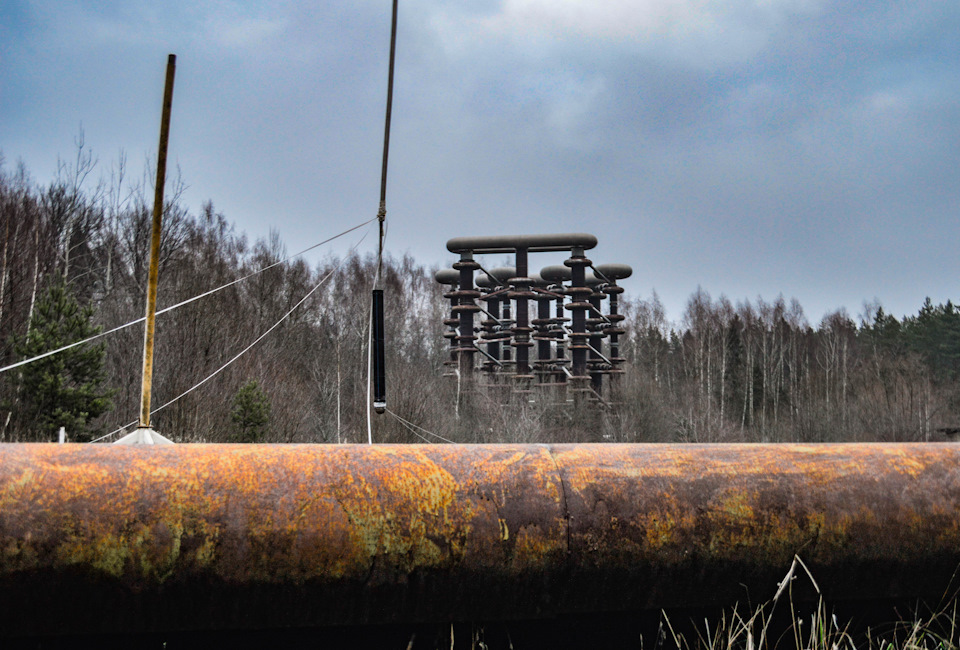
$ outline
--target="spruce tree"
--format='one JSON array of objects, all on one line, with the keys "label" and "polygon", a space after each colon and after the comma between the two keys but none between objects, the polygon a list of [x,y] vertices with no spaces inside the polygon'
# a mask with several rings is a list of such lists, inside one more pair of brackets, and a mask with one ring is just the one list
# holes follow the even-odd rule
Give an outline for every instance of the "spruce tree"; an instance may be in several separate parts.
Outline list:
[{"label": "spruce tree", "polygon": [[234,442],[253,443],[261,442],[266,437],[271,408],[269,398],[256,381],[251,381],[240,388],[234,399],[231,418],[236,428],[232,437]]},{"label": "spruce tree", "polygon": [[[98,432],[93,426],[94,420],[112,408],[111,398],[113,391],[104,387],[105,373],[105,352],[104,343],[80,345],[24,366],[22,374],[22,400],[21,417],[23,429],[35,440],[55,440],[60,426],[64,427],[69,439],[76,442],[89,441]],[[36,303],[27,336],[16,345],[17,352],[24,358],[30,358],[98,334],[101,329],[92,324],[93,308],[80,306],[63,277],[58,275]]]},{"label": "spruce tree", "polygon": [[960,311],[950,302],[934,306],[931,299],[927,297],[917,316],[905,319],[903,326],[904,333],[910,348],[920,354],[939,382],[955,382],[960,376]]}]

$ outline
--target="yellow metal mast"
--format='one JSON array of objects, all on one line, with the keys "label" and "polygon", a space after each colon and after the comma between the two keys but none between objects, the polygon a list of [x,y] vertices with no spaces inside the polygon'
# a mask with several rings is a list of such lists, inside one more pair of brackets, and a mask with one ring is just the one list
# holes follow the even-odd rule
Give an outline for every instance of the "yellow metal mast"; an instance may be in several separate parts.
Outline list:
[{"label": "yellow metal mast", "polygon": [[173,89],[177,55],[169,54],[167,64],[160,133],[153,214],[150,259],[147,292],[145,333],[142,378],[141,403],[138,431],[117,442],[140,443],[171,442],[150,431],[150,414],[157,288],[162,217],[164,206],[164,194],[166,163]]}]

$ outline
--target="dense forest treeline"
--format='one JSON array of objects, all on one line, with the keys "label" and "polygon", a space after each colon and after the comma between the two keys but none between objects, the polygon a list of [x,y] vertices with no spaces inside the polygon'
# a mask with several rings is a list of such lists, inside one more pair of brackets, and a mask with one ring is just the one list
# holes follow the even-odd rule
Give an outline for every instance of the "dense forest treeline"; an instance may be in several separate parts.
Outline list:
[{"label": "dense forest treeline", "polygon": [[[405,257],[383,261],[387,322],[388,414],[374,419],[374,436],[380,442],[456,441],[461,442],[636,441],[897,441],[942,439],[944,429],[960,427],[960,313],[953,304],[922,304],[917,314],[898,320],[873,304],[857,322],[840,309],[811,327],[797,301],[715,299],[698,289],[690,298],[680,323],[669,323],[657,297],[624,300],[627,327],[622,353],[628,360],[609,409],[572,409],[542,404],[501,405],[476,394],[468,408],[454,408],[457,387],[442,373],[448,351],[442,322],[449,308],[431,270]],[[153,398],[153,427],[178,441],[365,442],[368,300],[377,260],[349,253],[350,239],[337,240],[333,254],[312,268],[300,259],[289,260],[278,234],[251,243],[208,203],[195,215],[182,205],[180,183],[174,182],[165,207],[158,306],[162,309],[275,264],[273,268],[158,317]],[[122,158],[96,183],[97,164],[81,142],[75,157],[48,186],[37,186],[22,167],[0,169],[0,366],[143,317],[152,206],[149,175],[131,184]],[[52,440],[63,425],[71,440],[90,440],[134,422],[139,411],[143,328],[138,324],[47,359],[0,374],[0,441]],[[277,322],[322,281],[316,292],[249,351],[187,395],[165,405],[224,366]]]}]

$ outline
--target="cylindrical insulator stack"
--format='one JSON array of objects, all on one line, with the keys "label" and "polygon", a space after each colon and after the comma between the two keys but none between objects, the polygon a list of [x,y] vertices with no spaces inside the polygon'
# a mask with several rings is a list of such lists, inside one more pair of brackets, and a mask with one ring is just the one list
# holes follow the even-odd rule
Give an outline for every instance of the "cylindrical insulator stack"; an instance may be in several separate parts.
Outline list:
[{"label": "cylindrical insulator stack", "polygon": [[[510,345],[511,337],[511,332],[516,321],[513,320],[513,307],[511,302],[509,296],[505,296],[501,306],[502,310],[500,316],[500,321],[502,324],[500,328],[500,340],[503,345],[501,352],[503,357],[503,369],[513,371],[517,363],[514,359],[513,349]],[[509,287],[505,290],[509,293]],[[513,273],[510,278],[517,274]]]},{"label": "cylindrical insulator stack", "polygon": [[632,275],[632,268],[625,264],[603,264],[595,266],[596,270],[610,282],[603,288],[603,292],[609,296],[609,312],[607,317],[610,323],[603,330],[605,334],[609,336],[610,340],[609,348],[610,352],[609,358],[613,365],[611,372],[613,381],[623,373],[622,365],[626,360],[620,356],[619,343],[619,336],[625,334],[625,329],[621,326],[625,316],[619,313],[619,296],[623,293],[624,289],[616,284],[617,280],[628,278]]},{"label": "cylindrical insulator stack", "polygon": [[[503,346],[502,354],[504,367],[512,370],[515,366],[515,362],[513,350],[511,346],[511,330],[515,323],[512,310],[512,304],[508,297],[502,301],[501,334]],[[515,275],[515,270],[511,276]]]},{"label": "cylindrical insulator stack", "polygon": [[482,367],[485,371],[492,372],[496,371],[499,367],[501,345],[497,330],[500,323],[500,297],[497,293],[497,287],[486,275],[481,273],[476,280],[477,287],[481,290],[480,300],[486,304],[486,317],[480,321],[481,328],[480,339],[482,343],[486,345],[487,358],[483,362]]},{"label": "cylindrical insulator stack", "polygon": [[497,287],[496,292],[499,297],[501,308],[501,315],[496,330],[496,334],[500,341],[502,347],[501,352],[505,365],[513,365],[511,344],[512,330],[514,323],[512,315],[509,280],[516,275],[516,268],[511,266],[494,267],[490,272]]},{"label": "cylindrical insulator stack", "polygon": [[539,273],[530,273],[537,310],[536,317],[530,321],[534,329],[533,338],[536,342],[537,356],[534,366],[538,385],[547,385],[550,381],[553,358],[551,347],[552,338],[549,331],[552,320],[550,316],[550,309],[551,295],[545,291],[548,284]]},{"label": "cylindrical insulator stack", "polygon": [[586,274],[586,284],[591,290],[588,301],[592,307],[586,321],[588,335],[588,366],[590,378],[590,386],[596,398],[602,398],[603,377],[612,367],[604,361],[602,350],[604,334],[603,329],[609,322],[603,314],[602,307],[602,300],[606,297],[602,290],[605,283],[591,272]]},{"label": "cylindrical insulator stack", "polygon": [[552,381],[558,384],[566,384],[566,377],[565,366],[569,365],[571,360],[566,356],[565,344],[567,336],[564,326],[570,319],[565,316],[564,307],[565,288],[563,284],[571,279],[571,268],[561,265],[553,265],[542,268],[540,274],[548,284],[546,290],[554,294],[555,314],[550,320],[546,336],[552,341],[555,347],[553,352],[554,356],[551,364],[553,372]]},{"label": "cylindrical insulator stack", "polygon": [[512,317],[510,294],[511,289],[509,282],[516,274],[515,266],[494,267],[490,272],[497,287],[496,292],[499,297],[501,308],[500,322],[495,329],[495,334],[501,344],[502,367],[512,369],[515,363],[511,347],[512,329],[515,323]]},{"label": "cylindrical insulator stack", "polygon": [[564,307],[571,312],[571,320],[570,347],[572,359],[572,365],[570,383],[575,395],[590,392],[589,382],[590,378],[587,372],[587,355],[589,348],[587,341],[586,322],[586,314],[591,306],[588,300],[592,290],[585,285],[585,270],[593,263],[585,256],[582,248],[572,248],[571,257],[565,260],[564,264],[571,269],[571,284],[564,292],[570,297],[570,301]]},{"label": "cylindrical insulator stack", "polygon": [[515,270],[511,267],[497,267],[488,272],[483,271],[477,276],[476,285],[484,292],[480,299],[486,303],[487,318],[481,321],[482,330],[480,338],[486,346],[487,357],[482,365],[482,369],[490,373],[497,373],[502,369],[504,364],[503,359],[510,355],[504,355],[504,346],[509,350],[510,328],[509,321],[504,318],[501,309],[509,304],[508,289],[504,281],[515,275]]},{"label": "cylindrical insulator stack", "polygon": [[448,287],[448,291],[443,294],[444,298],[450,301],[451,312],[448,317],[444,319],[443,323],[446,327],[443,336],[449,340],[450,344],[449,360],[443,363],[446,368],[444,375],[454,375],[453,369],[457,367],[457,329],[461,323],[454,308],[459,304],[455,293],[459,284],[459,272],[452,269],[441,269],[434,274],[437,282]]},{"label": "cylindrical insulator stack", "polygon": [[530,349],[533,345],[531,338],[532,328],[529,321],[529,300],[536,296],[530,289],[533,280],[528,275],[528,250],[524,248],[516,248],[516,276],[509,280],[512,289],[509,294],[511,299],[515,301],[516,324],[512,328],[513,337],[512,344],[516,352],[515,393],[526,394],[530,392],[530,384],[534,378],[531,372],[529,359]]},{"label": "cylindrical insulator stack", "polygon": [[473,371],[475,349],[474,344],[476,337],[474,331],[474,314],[480,311],[480,307],[476,303],[476,298],[480,297],[480,292],[475,289],[473,283],[473,272],[480,267],[473,259],[472,253],[462,253],[460,261],[454,263],[453,268],[459,272],[459,289],[451,294],[458,299],[458,304],[452,309],[459,319],[459,329],[456,339],[457,344],[458,366],[462,379],[466,380]]}]

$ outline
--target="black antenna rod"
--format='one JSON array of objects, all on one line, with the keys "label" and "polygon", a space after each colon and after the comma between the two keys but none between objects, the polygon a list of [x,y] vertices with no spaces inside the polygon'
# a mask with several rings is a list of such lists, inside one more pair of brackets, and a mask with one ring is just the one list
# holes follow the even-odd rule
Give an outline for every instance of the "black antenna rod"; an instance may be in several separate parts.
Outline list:
[{"label": "black antenna rod", "polygon": [[[371,316],[371,349],[373,377],[367,380],[373,382],[374,393],[373,404],[376,413],[381,414],[386,410],[385,356],[383,297],[383,290],[378,287],[382,280],[382,263],[385,231],[387,175],[394,75],[398,8],[398,0],[393,0],[386,109],[382,166],[380,201],[378,214],[379,228],[379,244]],[[368,442],[372,443],[372,427],[368,410]]]}]

